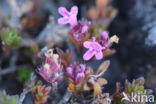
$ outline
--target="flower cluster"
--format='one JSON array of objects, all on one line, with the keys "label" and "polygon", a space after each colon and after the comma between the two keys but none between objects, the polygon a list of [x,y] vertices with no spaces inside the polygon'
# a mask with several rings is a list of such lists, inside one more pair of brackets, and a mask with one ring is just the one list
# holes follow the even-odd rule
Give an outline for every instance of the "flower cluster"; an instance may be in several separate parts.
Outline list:
[{"label": "flower cluster", "polygon": [[46,58],[45,60],[45,64],[40,67],[39,69],[39,73],[47,82],[52,83],[58,82],[62,80],[62,66],[60,65],[59,56],[57,54],[53,54],[53,50],[52,49],[48,50],[45,54]]},{"label": "flower cluster", "polygon": [[[56,51],[57,49],[58,54],[53,54],[53,50],[48,50],[45,54],[46,57],[44,65],[42,65],[39,69],[39,74],[48,82],[53,84],[51,85],[57,85],[57,81],[58,82],[63,79],[62,72],[63,67],[64,67],[66,75],[67,80],[69,84],[68,87],[68,91],[73,93],[74,94],[75,94],[81,91],[88,91],[92,89],[94,89],[94,98],[98,98],[102,93],[102,88],[100,87],[106,84],[107,84],[107,80],[103,79],[105,78],[100,78],[104,73],[107,69],[110,63],[109,61],[104,61],[100,66],[95,75],[91,68],[86,66],[83,64],[79,64],[75,63],[71,65],[70,64],[72,61],[73,53],[71,52],[64,53],[62,50],[57,48]],[[86,20],[77,21],[78,8],[77,6],[73,6],[69,12],[66,8],[62,7],[59,8],[58,11],[63,17],[59,18],[58,21],[59,24],[70,24],[70,28],[71,27],[69,32],[70,36],[70,41],[78,46],[78,50],[82,46],[83,46],[89,50],[83,55],[83,59],[87,61],[88,60],[90,60],[94,55],[97,60],[99,60],[103,58],[103,56],[106,56],[105,53],[112,53],[109,48],[111,47],[113,42],[118,43],[118,37],[115,35],[111,37],[110,38],[108,32],[102,32],[99,37],[95,35],[96,36],[92,36],[92,40],[90,39],[89,28],[90,24],[91,26],[91,22],[85,21]],[[56,89],[56,86],[52,86],[55,87]],[[60,54],[60,59],[59,57]],[[62,64],[63,66],[60,65]]]},{"label": "flower cluster", "polygon": [[85,66],[86,65],[80,64],[74,63],[74,64],[66,68],[67,73],[67,77],[69,84],[68,90],[72,92],[81,90],[82,86],[81,86],[83,82],[87,79],[90,74],[90,68]]},{"label": "flower cluster", "polygon": [[108,32],[105,32],[105,31],[100,34],[100,37],[94,37],[96,36],[91,37],[94,39],[91,41],[87,41],[90,37],[90,34],[88,33],[89,28],[89,27],[91,24],[91,22],[85,21],[84,20],[82,21],[77,22],[78,7],[74,6],[70,9],[72,10],[69,12],[63,7],[60,7],[58,11],[63,17],[59,19],[58,18],[58,23],[61,24],[65,24],[69,23],[71,27],[71,31],[70,29],[69,33],[71,37],[70,39],[72,43],[78,45],[76,46],[81,47],[83,45],[84,47],[90,49],[83,55],[83,59],[87,61],[88,60],[90,60],[94,55],[98,61],[99,60],[102,59],[104,55],[104,51],[106,51],[107,54],[111,54],[115,51],[112,51],[108,50],[111,46],[113,42],[118,43],[118,37],[115,35],[109,38]]},{"label": "flower cluster", "polygon": [[80,21],[73,27],[72,28],[69,32],[69,33],[73,39],[79,42],[80,41],[82,41],[85,37],[88,31],[89,27],[91,23],[91,22],[86,21],[82,20],[84,21]]}]

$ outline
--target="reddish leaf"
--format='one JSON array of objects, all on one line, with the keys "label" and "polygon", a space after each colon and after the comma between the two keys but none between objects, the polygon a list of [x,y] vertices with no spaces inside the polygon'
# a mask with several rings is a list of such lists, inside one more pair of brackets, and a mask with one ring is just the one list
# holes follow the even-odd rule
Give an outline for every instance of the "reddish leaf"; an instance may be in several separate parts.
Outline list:
[{"label": "reddish leaf", "polygon": [[61,63],[62,63],[64,67],[66,67],[70,65],[73,57],[73,53],[71,51],[67,51],[66,53],[61,50],[62,49],[56,48],[57,52],[59,55],[61,59]]},{"label": "reddish leaf", "polygon": [[101,86],[106,85],[108,83],[106,79],[102,78],[98,78],[97,81],[97,83]]},{"label": "reddish leaf", "polygon": [[101,86],[97,83],[95,83],[94,86],[94,98],[96,98],[102,93]]},{"label": "reddish leaf", "polygon": [[101,75],[106,71],[110,64],[110,61],[108,60],[106,61],[104,61],[99,67],[96,73],[96,74],[100,74]]},{"label": "reddish leaf", "polygon": [[69,93],[70,92],[74,92],[75,90],[75,85],[71,83],[69,83],[68,88]]},{"label": "reddish leaf", "polygon": [[103,54],[104,58],[105,56],[109,56],[117,52],[115,51],[117,50],[112,49],[108,49],[104,51],[103,50]]}]

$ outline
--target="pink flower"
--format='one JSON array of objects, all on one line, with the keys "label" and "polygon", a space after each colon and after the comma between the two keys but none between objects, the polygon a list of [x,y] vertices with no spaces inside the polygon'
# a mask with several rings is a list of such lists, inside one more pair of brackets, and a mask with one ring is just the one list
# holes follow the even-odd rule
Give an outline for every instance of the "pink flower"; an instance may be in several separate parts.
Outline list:
[{"label": "pink flower", "polygon": [[78,41],[82,41],[87,33],[88,31],[89,26],[91,23],[87,21],[83,21],[85,20],[81,21],[80,21],[73,27],[72,28],[69,33],[70,33],[71,37],[75,40]]},{"label": "pink flower", "polygon": [[58,11],[63,17],[58,19],[58,23],[61,24],[65,24],[69,23],[71,27],[75,26],[77,24],[77,20],[78,8],[77,6],[73,6],[70,11],[69,13],[66,8],[62,7],[59,8]]},{"label": "pink flower", "polygon": [[[52,53],[51,54],[51,55],[46,56],[45,64],[40,67],[39,69],[39,73],[47,82],[51,83],[60,82],[58,81],[62,80],[62,66],[59,64],[58,57],[56,57],[56,55]],[[51,51],[53,50],[48,50]]]},{"label": "pink flower", "polygon": [[93,42],[87,41],[85,41],[83,45],[85,48],[89,48],[89,50],[84,54],[83,59],[86,60],[90,60],[95,54],[96,59],[99,60],[103,58],[103,55],[102,50],[103,50],[106,48],[102,46],[97,42],[95,41],[96,39],[96,37],[93,37]]},{"label": "pink flower", "polygon": [[85,80],[88,75],[87,72],[89,68],[90,67],[86,67],[86,66],[82,64],[77,64],[75,63],[69,67],[67,67],[66,72],[67,70],[67,75],[70,82],[76,85],[80,84],[81,83]]}]

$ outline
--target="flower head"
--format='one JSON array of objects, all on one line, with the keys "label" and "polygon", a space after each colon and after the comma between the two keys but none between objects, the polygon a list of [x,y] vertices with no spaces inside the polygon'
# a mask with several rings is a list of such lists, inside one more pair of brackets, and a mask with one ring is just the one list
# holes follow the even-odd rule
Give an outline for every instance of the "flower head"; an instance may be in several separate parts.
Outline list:
[{"label": "flower head", "polygon": [[92,42],[90,41],[85,41],[83,45],[85,48],[89,48],[89,50],[84,54],[83,59],[86,60],[90,60],[95,54],[96,59],[99,60],[103,58],[103,55],[102,50],[103,50],[106,48],[102,46],[97,42],[95,41],[96,39],[96,37],[93,37],[93,41]]},{"label": "flower head", "polygon": [[58,19],[58,23],[61,24],[65,24],[69,23],[71,27],[75,26],[77,24],[77,20],[78,8],[77,6],[73,6],[70,11],[71,12],[67,11],[67,9],[63,7],[60,7],[58,10],[58,11],[63,17]]},{"label": "flower head", "polygon": [[60,64],[59,59],[57,54],[53,54],[53,50],[49,49],[51,50],[48,50],[45,54],[46,57],[45,64],[40,67],[39,69],[39,73],[46,81],[50,83],[54,83],[59,81],[62,80],[62,66]]},{"label": "flower head", "polygon": [[89,69],[89,67],[86,67],[86,66],[82,64],[77,64],[75,63],[69,67],[66,68],[68,69],[66,69],[69,82],[75,84],[73,85],[77,85],[81,83],[88,77],[88,73],[87,72]]},{"label": "flower head", "polygon": [[91,23],[87,21],[83,21],[85,20],[81,21],[80,21],[73,27],[72,28],[69,33],[70,33],[71,37],[75,40],[78,41],[82,41],[83,40],[85,36],[88,31],[89,26]]}]

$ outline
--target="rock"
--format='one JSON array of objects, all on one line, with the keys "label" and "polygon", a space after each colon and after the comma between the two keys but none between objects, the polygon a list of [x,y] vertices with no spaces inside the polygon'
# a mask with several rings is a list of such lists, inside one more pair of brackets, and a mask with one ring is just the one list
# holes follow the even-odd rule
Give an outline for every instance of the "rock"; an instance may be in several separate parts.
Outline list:
[{"label": "rock", "polygon": [[156,7],[156,1],[154,0],[115,0],[114,3],[117,7],[119,11],[118,15],[112,23],[110,27],[110,30],[112,34],[118,34],[120,40],[117,51],[119,57],[123,64],[128,64],[129,68],[130,66],[129,78],[135,78],[141,76],[145,76],[148,70],[148,65],[150,64],[151,66],[156,65],[156,36],[155,32],[156,26],[156,11],[155,13]]}]

